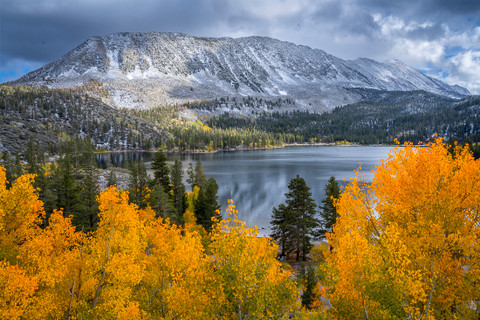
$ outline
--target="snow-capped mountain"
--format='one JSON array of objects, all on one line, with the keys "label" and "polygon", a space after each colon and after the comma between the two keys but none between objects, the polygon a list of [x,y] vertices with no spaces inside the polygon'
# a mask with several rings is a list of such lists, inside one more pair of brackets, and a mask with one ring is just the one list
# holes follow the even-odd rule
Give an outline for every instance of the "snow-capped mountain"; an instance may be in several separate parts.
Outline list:
[{"label": "snow-capped mountain", "polygon": [[22,77],[16,83],[41,85],[46,84],[51,87],[73,87],[82,85],[91,80],[100,81],[109,92],[107,102],[115,107],[146,108],[153,106],[196,100],[204,100],[232,96],[251,96],[269,98],[288,97],[295,100],[296,104],[312,111],[320,112],[334,107],[359,101],[361,97],[353,88],[358,88],[394,91],[407,91],[422,90],[443,96],[459,98],[469,95],[468,89],[452,86],[427,76],[399,61],[383,63],[368,59],[343,60],[318,49],[264,37],[228,38],[199,38],[177,33],[116,33],[101,37],[92,37],[60,59]]}]

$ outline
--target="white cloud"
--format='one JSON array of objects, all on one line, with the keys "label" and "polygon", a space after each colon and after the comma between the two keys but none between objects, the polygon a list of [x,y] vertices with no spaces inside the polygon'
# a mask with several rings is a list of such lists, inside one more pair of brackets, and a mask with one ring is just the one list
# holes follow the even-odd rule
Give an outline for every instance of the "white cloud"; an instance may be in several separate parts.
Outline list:
[{"label": "white cloud", "polygon": [[449,73],[449,75],[443,79],[450,84],[458,84],[465,87],[475,94],[480,94],[480,51],[470,51],[462,52],[454,56],[447,61],[446,69]]},{"label": "white cloud", "polygon": [[390,49],[384,52],[384,59],[398,59],[416,68],[424,70],[429,75],[451,84],[456,84],[468,88],[472,94],[480,94],[480,27],[456,30],[445,24],[440,25],[430,21],[406,21],[399,17],[393,16],[384,16],[375,13],[374,20],[380,25],[381,37],[388,45]]},{"label": "white cloud", "polygon": [[451,58],[450,61],[453,65],[457,67],[456,69],[457,73],[464,76],[469,80],[475,79],[480,73],[480,51],[474,52],[470,50],[459,54]]},{"label": "white cloud", "polygon": [[444,48],[439,42],[425,41],[418,41],[407,39],[398,39],[394,44],[389,54],[402,61],[417,68],[421,68],[429,64],[438,64],[443,60],[444,54]]}]

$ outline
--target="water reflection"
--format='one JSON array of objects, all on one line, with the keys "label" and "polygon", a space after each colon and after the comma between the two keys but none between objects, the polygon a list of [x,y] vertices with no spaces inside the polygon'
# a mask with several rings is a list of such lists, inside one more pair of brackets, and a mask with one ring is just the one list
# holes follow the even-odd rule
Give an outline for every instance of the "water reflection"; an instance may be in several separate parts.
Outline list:
[{"label": "water reflection", "polygon": [[134,162],[142,160],[146,163],[151,163],[154,153],[150,152],[112,152],[110,153],[102,153],[96,154],[96,159],[97,167],[100,168],[105,169],[110,166],[117,167],[128,168],[129,162]]},{"label": "water reflection", "polygon": [[[297,175],[305,179],[311,190],[315,202],[318,206],[324,197],[324,187],[330,176],[334,176],[340,181],[345,177],[352,177],[361,162],[367,180],[371,181],[373,174],[369,172],[378,164],[379,160],[386,157],[391,147],[326,146],[316,147],[293,147],[275,150],[259,151],[243,151],[226,153],[206,154],[167,154],[168,161],[181,160],[185,171],[190,162],[201,161],[206,175],[214,177],[219,185],[219,201],[223,212],[227,205],[227,199],[233,199],[239,211],[239,218],[243,220],[249,225],[258,225],[261,234],[268,234],[270,230],[269,224],[272,208],[285,201],[284,195],[288,190],[288,182]],[[102,154],[97,160],[100,166],[112,165],[126,167],[129,160],[143,159],[148,170],[154,153],[142,153],[120,153]]]}]

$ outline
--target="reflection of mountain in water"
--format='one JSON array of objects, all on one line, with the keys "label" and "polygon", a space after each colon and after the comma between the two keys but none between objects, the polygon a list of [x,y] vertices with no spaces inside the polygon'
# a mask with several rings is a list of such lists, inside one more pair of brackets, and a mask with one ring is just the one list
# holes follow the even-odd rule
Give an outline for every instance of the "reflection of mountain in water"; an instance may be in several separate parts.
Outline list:
[{"label": "reflection of mountain in water", "polygon": [[[208,154],[167,154],[169,161],[182,160],[184,171],[188,167],[188,163],[200,160],[203,165],[205,174],[215,178],[219,186],[218,197],[224,213],[227,206],[227,199],[233,199],[239,213],[239,218],[244,221],[250,226],[257,225],[261,235],[268,235],[270,231],[269,223],[273,207],[284,202],[289,183],[297,174],[303,178],[311,189],[312,196],[318,206],[324,197],[324,187],[331,175],[341,182],[343,177],[351,177],[361,161],[367,180],[371,180],[373,176],[370,171],[374,169],[380,159],[385,158],[390,148],[383,147],[323,146],[321,147],[296,147],[263,151],[254,151]],[[148,169],[154,153],[114,153],[101,155],[100,161],[114,163],[110,155],[119,164],[126,163],[126,159],[143,159]]]}]

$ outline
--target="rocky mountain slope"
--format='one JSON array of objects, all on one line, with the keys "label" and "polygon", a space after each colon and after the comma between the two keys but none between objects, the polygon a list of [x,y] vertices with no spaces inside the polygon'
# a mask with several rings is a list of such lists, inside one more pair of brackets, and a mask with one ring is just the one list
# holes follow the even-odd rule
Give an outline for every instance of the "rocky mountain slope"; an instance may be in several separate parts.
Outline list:
[{"label": "rocky mountain slope", "polygon": [[330,110],[337,106],[358,102],[363,96],[351,88],[356,88],[394,91],[410,91],[421,90],[451,98],[461,98],[469,95],[468,90],[457,86],[451,86],[429,77],[399,61],[382,63],[367,59],[343,60],[320,50],[264,37],[228,38],[199,38],[177,33],[116,33],[101,37],[92,37],[65,55],[60,59],[28,74],[13,83],[15,84],[46,85],[53,88],[78,87],[93,81],[101,83],[108,93],[101,100],[115,107],[140,108],[197,100],[209,100],[217,98],[249,96],[267,99],[289,98],[295,102],[293,108],[318,112]]},{"label": "rocky mountain slope", "polygon": [[83,92],[72,90],[50,89],[45,87],[5,86],[1,85],[0,90],[0,152],[7,151],[13,154],[25,152],[28,141],[33,138],[36,143],[44,150],[54,154],[59,145],[60,141],[75,136],[82,138],[89,138],[96,148],[108,150],[137,149],[147,149],[164,144],[169,138],[169,134],[163,129],[139,118],[128,115],[125,111],[116,109],[88,96]]}]

